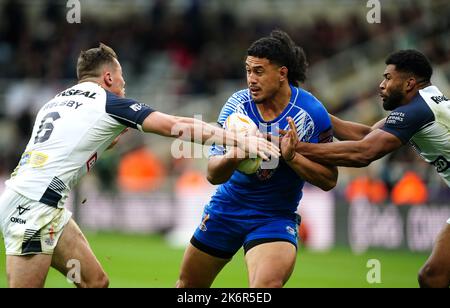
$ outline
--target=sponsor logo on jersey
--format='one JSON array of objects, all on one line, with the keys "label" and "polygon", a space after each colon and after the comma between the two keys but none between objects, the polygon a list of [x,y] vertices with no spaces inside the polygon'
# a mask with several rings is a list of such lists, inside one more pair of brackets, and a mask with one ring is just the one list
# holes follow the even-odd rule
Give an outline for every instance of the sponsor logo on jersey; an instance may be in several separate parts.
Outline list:
[{"label": "sponsor logo on jersey", "polygon": [[31,152],[24,152],[22,156],[19,163],[19,167],[23,166],[29,163],[30,158],[31,156]]},{"label": "sponsor logo on jersey", "polygon": [[28,208],[22,207],[20,204],[17,208],[19,211],[19,216],[24,214],[26,211],[30,210],[29,206]]},{"label": "sponsor logo on jersey", "polygon": [[132,105],[128,108],[130,108],[134,111],[137,112],[141,110],[142,109],[142,105],[138,103],[136,103]]},{"label": "sponsor logo on jersey", "polygon": [[44,153],[32,151],[31,154],[30,161],[29,161],[31,166],[35,168],[39,168],[43,166],[44,166],[48,159],[48,155],[44,154]]},{"label": "sponsor logo on jersey", "polygon": [[90,172],[90,171],[93,167],[95,164],[97,160],[97,152],[93,154],[89,159],[86,164],[87,167],[87,171]]},{"label": "sponsor logo on jersey", "polygon": [[12,217],[11,216],[10,220],[12,223],[21,224],[26,224],[26,220],[20,218]]},{"label": "sponsor logo on jersey", "polygon": [[449,101],[450,100],[446,97],[442,95],[443,96],[432,96],[431,99],[437,104],[438,104],[445,101]]},{"label": "sponsor logo on jersey", "polygon": [[77,95],[84,96],[87,98],[95,99],[97,94],[96,92],[85,91],[72,89],[71,89],[64,91],[56,95],[56,97],[67,96],[73,96]]},{"label": "sponsor logo on jersey", "polygon": [[289,233],[291,235],[296,236],[296,230],[290,226],[286,226],[286,230],[288,234]]},{"label": "sponsor logo on jersey", "polygon": [[44,166],[48,159],[48,155],[45,154],[41,152],[31,151],[23,153],[23,154],[20,161],[18,165],[19,168],[27,164],[29,164],[34,168],[39,168],[43,166]]},{"label": "sponsor logo on jersey", "polygon": [[393,111],[388,117],[386,121],[386,124],[398,124],[398,122],[403,122],[405,117],[405,113],[401,112]]},{"label": "sponsor logo on jersey", "polygon": [[211,215],[207,214],[205,216],[204,214],[201,224],[199,225],[199,229],[204,232],[207,231],[206,222],[209,220],[210,216]]}]

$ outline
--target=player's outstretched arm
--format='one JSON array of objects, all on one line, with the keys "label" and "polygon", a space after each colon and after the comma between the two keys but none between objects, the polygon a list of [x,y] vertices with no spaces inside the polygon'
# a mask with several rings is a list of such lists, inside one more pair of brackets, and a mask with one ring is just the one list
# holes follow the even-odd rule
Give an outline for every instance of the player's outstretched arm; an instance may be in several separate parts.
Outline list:
[{"label": "player's outstretched arm", "polygon": [[338,172],[337,167],[330,165],[325,165],[312,161],[300,154],[296,152],[296,146],[299,142],[297,130],[294,121],[289,116],[288,121],[290,127],[290,131],[279,131],[283,136],[281,143],[282,156],[285,161],[297,174],[299,176],[306,181],[320,188],[325,191],[328,191],[335,187],[338,179]]},{"label": "player's outstretched arm", "polygon": [[143,132],[155,133],[164,136],[179,138],[183,140],[208,145],[214,144],[235,146],[241,149],[246,153],[266,159],[270,156],[277,157],[281,155],[278,147],[265,139],[255,136],[246,136],[236,134],[215,126],[193,118],[178,117],[158,112],[153,112],[145,119],[142,125]]},{"label": "player's outstretched arm", "polygon": [[333,131],[335,137],[340,140],[361,140],[372,131],[371,127],[358,123],[349,121],[345,121],[333,115],[329,114],[332,123]]},{"label": "player's outstretched arm", "polygon": [[339,166],[356,167],[363,167],[367,166],[372,162],[399,148],[403,145],[400,139],[392,134],[380,129],[375,129],[363,139],[358,141],[345,141],[322,144],[315,144],[299,142],[296,147],[296,151],[308,158],[319,163]]},{"label": "player's outstretched arm", "polygon": [[387,118],[386,117],[382,119],[377,122],[373,125],[372,124],[371,131],[377,130],[375,129],[379,129],[383,127],[385,123]]}]

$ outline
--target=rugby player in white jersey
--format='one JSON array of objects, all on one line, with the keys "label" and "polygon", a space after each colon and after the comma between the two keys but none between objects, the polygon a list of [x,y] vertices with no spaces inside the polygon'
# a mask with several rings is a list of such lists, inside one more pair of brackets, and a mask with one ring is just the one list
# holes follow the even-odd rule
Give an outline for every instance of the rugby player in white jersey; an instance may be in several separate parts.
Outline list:
[{"label": "rugby player in white jersey", "polygon": [[[413,146],[424,160],[434,166],[447,185],[450,186],[450,100],[435,86],[431,84],[432,68],[427,58],[417,50],[402,50],[392,54],[387,58],[384,78],[379,87],[384,109],[392,111],[386,119],[379,122],[371,128],[360,124],[341,120],[335,117],[331,117],[335,135],[339,139],[348,141],[334,143],[320,144],[299,143],[296,148],[300,153],[309,158],[320,163],[351,167],[363,167],[408,143]],[[419,283],[421,287],[450,287],[450,218],[436,240],[431,256],[419,272]]]},{"label": "rugby player in white jersey", "polygon": [[125,83],[117,56],[110,47],[101,43],[98,48],[82,51],[78,59],[77,68],[78,84],[58,94],[41,108],[37,116],[31,137],[19,164],[6,184],[7,188],[0,197],[0,226],[4,239],[6,254],[6,273],[9,287],[43,287],[50,265],[66,276],[71,267],[67,266],[69,260],[78,260],[80,265],[80,280],[75,282],[78,287],[107,287],[109,283],[108,277],[89,246],[88,242],[64,205],[70,191],[82,175],[89,171],[103,152],[112,144],[116,142],[118,137],[128,126],[142,131],[204,144],[209,143],[225,144],[241,148],[249,155],[257,155],[265,159],[270,155],[279,158],[279,149],[267,140],[253,136],[238,136],[222,129],[191,118],[177,117],[155,111],[151,108],[134,100],[125,98]]}]

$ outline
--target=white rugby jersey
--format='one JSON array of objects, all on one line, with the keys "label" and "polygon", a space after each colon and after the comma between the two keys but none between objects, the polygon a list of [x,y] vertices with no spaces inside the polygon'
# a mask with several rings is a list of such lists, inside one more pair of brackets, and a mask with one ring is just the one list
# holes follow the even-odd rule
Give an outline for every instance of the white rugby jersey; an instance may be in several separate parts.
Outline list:
[{"label": "white rugby jersey", "polygon": [[450,100],[442,94],[436,86],[429,86],[417,92],[419,93],[406,105],[396,108],[388,117],[382,129],[397,136],[404,144],[409,142],[418,152],[425,161],[435,166],[437,171],[450,187]]},{"label": "white rugby jersey", "polygon": [[78,182],[79,178],[91,169],[99,157],[119,134],[127,127],[136,128],[142,130],[141,126],[146,117],[154,110],[145,105],[130,99],[122,98],[104,89],[98,84],[91,82],[82,82],[60,93],[42,107],[38,113],[30,140],[17,167],[6,184],[10,188],[32,200],[38,201],[56,207],[62,207],[72,187]]}]

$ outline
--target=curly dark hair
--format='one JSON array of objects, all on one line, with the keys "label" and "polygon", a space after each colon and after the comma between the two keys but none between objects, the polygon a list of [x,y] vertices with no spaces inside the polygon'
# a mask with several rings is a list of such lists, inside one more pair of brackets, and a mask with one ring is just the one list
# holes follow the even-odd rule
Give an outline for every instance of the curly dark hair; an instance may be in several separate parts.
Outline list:
[{"label": "curly dark hair", "polygon": [[289,83],[295,86],[299,86],[299,83],[306,81],[306,72],[308,65],[304,51],[301,47],[296,45],[286,32],[279,30],[273,30],[269,36],[261,38],[254,42],[247,51],[247,55],[260,58],[266,58],[272,63],[282,66],[286,66],[288,69],[288,79]]},{"label": "curly dark hair", "polygon": [[415,76],[423,79],[423,81],[430,82],[431,77],[433,72],[430,62],[425,55],[418,51],[411,49],[406,50],[400,50],[395,52],[388,56],[389,57],[385,60],[386,65],[395,65],[397,71],[409,73],[414,74]]}]

